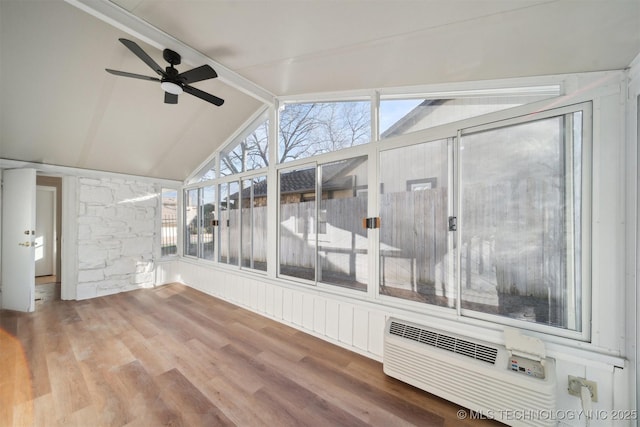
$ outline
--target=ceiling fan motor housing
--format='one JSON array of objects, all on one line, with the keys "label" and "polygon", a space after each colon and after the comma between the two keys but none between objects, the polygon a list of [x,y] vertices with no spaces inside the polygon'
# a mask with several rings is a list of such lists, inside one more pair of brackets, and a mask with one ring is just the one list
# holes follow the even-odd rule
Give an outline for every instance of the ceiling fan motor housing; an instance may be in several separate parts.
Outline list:
[{"label": "ceiling fan motor housing", "polygon": [[181,63],[181,56],[177,53],[176,52],[169,49],[164,49],[163,52],[163,57],[167,62],[173,66],[178,65]]}]

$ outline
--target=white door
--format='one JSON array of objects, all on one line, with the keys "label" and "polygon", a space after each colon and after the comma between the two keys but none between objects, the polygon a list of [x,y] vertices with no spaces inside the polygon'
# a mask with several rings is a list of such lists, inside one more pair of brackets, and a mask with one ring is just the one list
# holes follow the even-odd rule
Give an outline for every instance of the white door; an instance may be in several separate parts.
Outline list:
[{"label": "white door", "polygon": [[36,189],[36,200],[35,255],[35,276],[50,276],[54,274],[55,246],[55,232],[54,234],[56,208],[55,201],[56,191],[55,187],[44,187],[38,186]]},{"label": "white door", "polygon": [[36,181],[36,171],[32,169],[3,170],[2,214],[2,308],[11,310],[27,312],[34,311],[35,307],[34,293],[35,289],[35,264],[34,260]]}]

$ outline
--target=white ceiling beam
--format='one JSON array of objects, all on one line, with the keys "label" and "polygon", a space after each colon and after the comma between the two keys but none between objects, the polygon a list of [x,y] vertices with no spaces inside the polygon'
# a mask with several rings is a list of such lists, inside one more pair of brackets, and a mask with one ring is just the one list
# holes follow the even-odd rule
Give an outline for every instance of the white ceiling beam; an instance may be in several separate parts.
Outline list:
[{"label": "white ceiling beam", "polygon": [[260,101],[270,105],[274,103],[275,96],[270,92],[189,46],[127,11],[121,7],[107,0],[64,0],[69,4],[74,6],[140,40],[160,50],[167,48],[179,52],[183,60],[192,65],[199,65],[208,64],[216,70],[220,81]]}]

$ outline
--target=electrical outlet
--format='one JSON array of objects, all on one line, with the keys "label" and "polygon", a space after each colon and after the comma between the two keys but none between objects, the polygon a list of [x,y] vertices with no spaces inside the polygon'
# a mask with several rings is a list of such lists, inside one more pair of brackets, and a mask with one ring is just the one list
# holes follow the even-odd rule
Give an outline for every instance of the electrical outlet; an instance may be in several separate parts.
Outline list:
[{"label": "electrical outlet", "polygon": [[597,382],[593,381],[586,380],[585,378],[577,377],[570,375],[568,377],[568,394],[579,397],[581,396],[581,390],[584,385],[589,389],[591,396],[593,402],[597,402]]}]

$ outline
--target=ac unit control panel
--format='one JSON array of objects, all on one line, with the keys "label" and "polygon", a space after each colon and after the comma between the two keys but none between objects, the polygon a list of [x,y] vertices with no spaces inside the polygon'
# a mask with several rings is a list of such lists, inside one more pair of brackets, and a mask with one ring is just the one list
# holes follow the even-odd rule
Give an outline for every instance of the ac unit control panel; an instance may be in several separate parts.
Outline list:
[{"label": "ac unit control panel", "polygon": [[509,369],[515,372],[525,375],[537,378],[544,379],[545,377],[545,371],[544,367],[540,361],[530,359],[512,354],[509,360],[510,364]]}]

